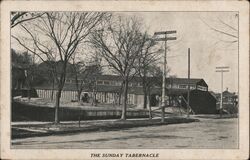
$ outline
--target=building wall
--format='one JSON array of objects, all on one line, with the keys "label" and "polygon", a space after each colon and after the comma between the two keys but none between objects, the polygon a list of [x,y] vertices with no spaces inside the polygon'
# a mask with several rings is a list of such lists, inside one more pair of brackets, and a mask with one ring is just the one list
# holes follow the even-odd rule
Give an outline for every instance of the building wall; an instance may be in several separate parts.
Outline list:
[{"label": "building wall", "polygon": [[[195,113],[196,114],[214,114],[218,113],[216,106],[216,99],[208,92],[206,91],[194,90],[190,92],[190,105],[192,109]],[[186,106],[186,104],[183,100],[181,105]],[[186,95],[185,93],[184,98],[187,99],[187,94]]]},{"label": "building wall", "polygon": [[[115,93],[101,92],[97,92],[96,97],[99,103],[104,103],[111,104],[116,102],[117,104],[118,102],[118,95]],[[77,100],[77,91],[62,91],[61,100],[66,101]],[[48,99],[50,99],[52,94],[53,90],[49,89],[37,89],[37,91],[38,97]],[[134,105],[141,101],[140,99],[139,101],[135,98],[141,98],[133,94],[128,94],[128,104],[134,104]],[[55,99],[56,94],[56,90],[54,90],[53,99]],[[93,97],[92,94],[93,93],[88,93],[89,97]],[[88,92],[82,92],[82,96],[83,94]],[[121,103],[122,101],[124,99],[121,99]]]},{"label": "building wall", "polygon": [[[96,97],[99,103],[113,104],[114,103],[118,104],[119,98],[118,94],[113,92],[97,92]],[[133,94],[128,94],[128,101],[127,99],[128,104],[131,104],[139,106],[137,107],[143,106],[144,100],[143,92],[142,94],[139,90],[137,93]],[[77,100],[77,91],[62,91],[62,95],[61,98],[64,102],[65,101]],[[105,85],[105,87],[114,86],[121,86],[122,81],[118,80],[117,81],[113,80],[103,80],[99,79],[98,81],[97,79],[97,85]],[[167,84],[167,88],[170,89],[179,89],[181,90],[186,89],[187,91],[188,85],[188,84],[185,80],[183,83],[177,82],[171,82],[171,84]],[[192,90],[197,89],[203,91],[207,91],[207,86],[205,82],[200,80],[199,85],[198,85],[197,81],[194,85],[194,83],[190,84],[190,89]],[[38,96],[42,98],[51,98],[52,90],[45,90],[47,89],[39,90],[38,88],[37,93],[38,91]],[[135,86],[140,87],[143,85],[139,82],[132,82],[128,84],[131,89]],[[67,79],[66,82],[71,84],[75,81],[71,79]],[[92,93],[88,92],[88,96],[90,97],[94,97]],[[161,90],[161,87],[157,86],[156,88],[160,90]],[[54,92],[54,99],[56,94],[55,93],[57,92]],[[83,96],[83,93],[87,93],[87,92],[83,92],[81,96]],[[123,98],[122,97],[121,102],[122,103],[123,102]],[[168,99],[168,97],[165,98]],[[172,102],[171,105],[173,105]]]},{"label": "building wall", "polygon": [[[76,100],[77,98],[77,91],[62,91],[61,96],[61,100],[67,101]],[[49,89],[37,89],[37,91],[38,97],[48,99],[50,99],[52,94],[53,90]],[[56,90],[54,90],[53,97],[54,100],[56,96]]]},{"label": "building wall", "polygon": [[135,95],[136,103],[135,103],[138,107],[139,108],[143,108],[144,99],[144,95]]}]

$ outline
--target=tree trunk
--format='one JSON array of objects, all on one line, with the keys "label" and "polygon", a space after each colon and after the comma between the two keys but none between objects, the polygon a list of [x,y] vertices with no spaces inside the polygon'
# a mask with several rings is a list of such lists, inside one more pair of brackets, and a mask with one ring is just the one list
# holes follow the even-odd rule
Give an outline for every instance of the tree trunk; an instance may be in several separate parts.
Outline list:
[{"label": "tree trunk", "polygon": [[96,90],[94,93],[94,106],[97,106],[96,94]]},{"label": "tree trunk", "polygon": [[[77,100],[80,105],[81,100],[81,96],[80,98],[82,90],[81,90],[80,86],[81,88],[81,84],[80,85],[79,87],[78,75],[76,74],[78,74],[76,70],[78,69],[75,69],[75,74],[74,72],[75,76],[75,81],[77,92]],[[83,82],[79,82],[81,83],[82,83]],[[74,98],[75,98],[75,97],[74,96]]]},{"label": "tree trunk", "polygon": [[78,90],[77,93],[77,100],[79,103],[80,105],[81,99],[81,90]]},{"label": "tree trunk", "polygon": [[28,88],[27,92],[28,102],[30,102],[31,96],[31,87],[32,89],[31,84],[30,77],[27,76],[26,80],[27,78],[27,87],[28,85],[27,89]]},{"label": "tree trunk", "polygon": [[147,107],[147,101],[148,103],[147,96],[147,91],[145,86],[143,86],[144,98],[143,108],[146,109]]},{"label": "tree trunk", "polygon": [[124,87],[123,94],[124,100],[123,98],[123,103],[122,114],[121,118],[122,120],[126,120],[126,116],[127,106],[127,102],[128,88],[128,78],[125,82]]},{"label": "tree trunk", "polygon": [[148,102],[149,114],[149,119],[152,119],[151,104],[150,101],[151,103],[150,98],[150,94],[148,94],[147,97]]},{"label": "tree trunk", "polygon": [[94,88],[92,91],[92,100],[91,104],[93,107],[95,99],[94,96]]},{"label": "tree trunk", "polygon": [[59,89],[56,94],[56,98],[55,113],[55,122],[56,124],[60,123],[59,116],[59,109],[60,103],[61,93],[61,89]]},{"label": "tree trunk", "polygon": [[93,98],[92,102],[92,106],[96,106],[97,105],[96,102],[96,92],[97,88],[96,79],[95,79],[92,91],[92,98]]},{"label": "tree trunk", "polygon": [[58,89],[56,95],[56,99],[55,114],[55,122],[56,124],[60,123],[59,116],[59,109],[60,103],[61,93],[65,82],[66,72],[67,65],[67,61],[64,61],[61,75],[60,76],[60,81],[58,85]]},{"label": "tree trunk", "polygon": [[118,103],[119,95],[120,94],[116,93],[114,95],[114,105],[117,105],[119,102]]},{"label": "tree trunk", "polygon": [[119,95],[118,100],[118,104],[120,107],[121,103],[121,93],[119,93],[118,97]]},{"label": "tree trunk", "polygon": [[54,89],[52,89],[51,98],[50,97],[51,101],[52,103],[53,101],[54,97],[53,99],[54,95]]},{"label": "tree trunk", "polygon": [[52,102],[54,98],[53,99],[54,95],[54,79],[53,77],[52,84],[52,91],[51,95],[50,99],[51,97],[51,102]]},{"label": "tree trunk", "polygon": [[30,90],[31,90],[29,86],[28,88],[28,94],[27,92],[28,96],[28,102],[30,102],[31,96]]},{"label": "tree trunk", "polygon": [[104,103],[107,103],[107,92],[104,92]]},{"label": "tree trunk", "polygon": [[124,81],[123,81],[120,89],[119,96],[119,100],[118,104],[120,107],[121,104],[122,92],[124,88]]}]

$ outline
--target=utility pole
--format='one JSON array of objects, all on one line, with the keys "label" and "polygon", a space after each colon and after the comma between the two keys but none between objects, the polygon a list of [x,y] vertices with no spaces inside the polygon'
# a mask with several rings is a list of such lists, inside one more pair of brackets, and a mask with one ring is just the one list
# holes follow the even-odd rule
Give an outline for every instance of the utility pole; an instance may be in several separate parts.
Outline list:
[{"label": "utility pole", "polygon": [[188,86],[187,101],[187,117],[189,117],[190,107],[190,48],[188,48]]},{"label": "utility pole", "polygon": [[222,116],[223,102],[223,73],[225,72],[229,72],[229,67],[227,66],[222,66],[220,67],[216,67],[216,72],[220,72],[221,74],[221,89],[220,104],[220,119]]},{"label": "utility pole", "polygon": [[176,37],[169,37],[166,35],[176,33],[176,31],[162,31],[160,32],[156,32],[155,31],[154,36],[160,35],[164,35],[164,38],[158,38],[154,40],[159,41],[164,41],[165,43],[164,61],[163,73],[162,88],[162,112],[161,119],[162,117],[161,121],[164,122],[165,120],[165,105],[166,107],[165,99],[166,91],[165,93],[166,87],[166,81],[165,83],[166,77],[166,73],[167,57],[167,41],[170,40],[176,40]]}]

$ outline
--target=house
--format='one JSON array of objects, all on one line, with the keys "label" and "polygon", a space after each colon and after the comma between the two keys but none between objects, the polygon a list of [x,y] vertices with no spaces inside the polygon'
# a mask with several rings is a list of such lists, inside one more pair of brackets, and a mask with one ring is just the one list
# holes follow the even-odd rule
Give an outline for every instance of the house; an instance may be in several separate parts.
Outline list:
[{"label": "house", "polygon": [[[234,104],[238,102],[238,95],[234,92],[229,92],[228,88],[222,93],[223,95],[223,105],[226,104]],[[213,92],[210,91],[211,94],[216,98],[217,102],[217,104],[220,104],[221,98],[221,93],[217,93]]]},{"label": "house", "polygon": [[25,84],[25,78],[26,80],[25,73],[25,68],[20,65],[13,63],[12,64],[12,89],[19,89],[19,90],[23,88]]},{"label": "house", "polygon": [[11,76],[12,80],[11,93],[12,97],[20,96],[23,97],[38,97],[38,96],[35,89],[29,87],[29,85],[27,79],[27,67],[19,65],[15,63],[12,63],[12,67]]}]

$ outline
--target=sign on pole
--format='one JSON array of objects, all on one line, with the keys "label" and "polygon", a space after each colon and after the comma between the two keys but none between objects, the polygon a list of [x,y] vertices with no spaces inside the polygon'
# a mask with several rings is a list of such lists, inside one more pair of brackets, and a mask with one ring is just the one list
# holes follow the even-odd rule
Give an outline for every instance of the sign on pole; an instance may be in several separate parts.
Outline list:
[{"label": "sign on pole", "polygon": [[174,40],[178,39],[175,37],[169,37],[165,38],[158,38],[154,40],[156,41],[163,41]]},{"label": "sign on pole", "polygon": [[221,67],[216,67],[216,69],[229,69],[229,67],[227,66],[219,66]]},{"label": "sign on pole", "polygon": [[174,30],[172,31],[165,31],[155,32],[154,35],[168,34],[172,34],[177,32]]}]

